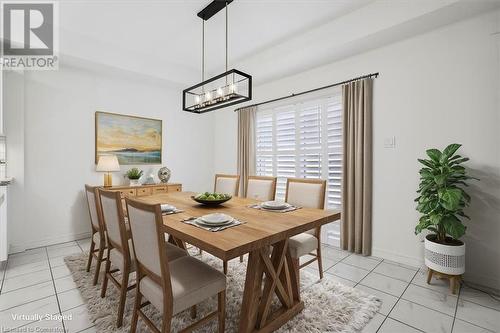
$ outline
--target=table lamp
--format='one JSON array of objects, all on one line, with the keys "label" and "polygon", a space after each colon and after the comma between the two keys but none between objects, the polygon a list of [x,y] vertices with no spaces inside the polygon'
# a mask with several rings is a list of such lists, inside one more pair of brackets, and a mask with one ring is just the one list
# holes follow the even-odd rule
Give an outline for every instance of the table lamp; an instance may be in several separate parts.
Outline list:
[{"label": "table lamp", "polygon": [[112,177],[111,172],[121,171],[120,170],[120,166],[117,157],[114,155],[103,155],[99,157],[98,163],[96,167],[96,171],[101,172],[106,172],[104,175],[104,187],[108,187],[112,186]]}]

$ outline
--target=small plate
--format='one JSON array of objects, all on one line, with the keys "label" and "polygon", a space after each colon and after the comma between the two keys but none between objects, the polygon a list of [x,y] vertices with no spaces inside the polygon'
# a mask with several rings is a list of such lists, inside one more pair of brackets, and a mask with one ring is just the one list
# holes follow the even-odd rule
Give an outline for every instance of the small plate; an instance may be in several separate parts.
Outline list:
[{"label": "small plate", "polygon": [[261,204],[261,207],[268,209],[280,210],[285,209],[290,207],[290,204],[287,203],[282,201],[268,201]]},{"label": "small plate", "polygon": [[161,211],[164,212],[171,212],[176,210],[176,207],[168,204],[161,204]]},{"label": "small plate", "polygon": [[194,220],[195,223],[201,226],[210,227],[217,227],[224,226],[230,224],[235,220],[233,219],[231,219],[231,220],[218,223],[207,223],[202,220],[199,218]]},{"label": "small plate", "polygon": [[220,213],[215,213],[211,214],[205,215],[199,218],[206,224],[214,225],[224,223],[230,221],[234,220],[233,219],[232,217],[226,214]]}]

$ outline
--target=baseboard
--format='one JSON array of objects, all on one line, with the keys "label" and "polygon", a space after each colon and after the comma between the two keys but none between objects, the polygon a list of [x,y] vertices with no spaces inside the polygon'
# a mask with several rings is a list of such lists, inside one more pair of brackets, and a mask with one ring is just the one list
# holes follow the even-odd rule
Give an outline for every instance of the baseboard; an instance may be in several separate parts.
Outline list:
[{"label": "baseboard", "polygon": [[396,253],[378,248],[372,248],[372,256],[378,257],[399,263],[415,267],[421,267],[424,263],[424,259],[422,254],[422,257],[414,257],[402,255],[400,253]]},{"label": "baseboard", "polygon": [[10,244],[9,250],[9,254],[17,253],[22,252],[29,249],[35,248],[57,244],[91,237],[91,232],[85,232],[83,233],[63,235],[32,241],[27,242]]},{"label": "baseboard", "polygon": [[500,295],[500,279],[485,275],[468,272],[466,271],[463,278],[465,282],[477,287],[481,289],[485,289],[485,291],[499,295]]}]

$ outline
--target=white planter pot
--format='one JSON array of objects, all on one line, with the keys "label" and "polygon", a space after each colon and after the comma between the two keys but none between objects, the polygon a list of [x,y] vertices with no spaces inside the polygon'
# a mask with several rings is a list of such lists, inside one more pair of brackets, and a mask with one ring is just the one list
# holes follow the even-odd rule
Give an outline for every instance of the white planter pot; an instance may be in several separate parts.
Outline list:
[{"label": "white planter pot", "polygon": [[137,179],[129,179],[129,186],[140,186],[139,180]]},{"label": "white planter pot", "polygon": [[465,244],[459,245],[447,245],[436,243],[428,239],[431,235],[427,235],[425,239],[425,263],[427,267],[437,272],[452,275],[462,275],[465,271]]}]

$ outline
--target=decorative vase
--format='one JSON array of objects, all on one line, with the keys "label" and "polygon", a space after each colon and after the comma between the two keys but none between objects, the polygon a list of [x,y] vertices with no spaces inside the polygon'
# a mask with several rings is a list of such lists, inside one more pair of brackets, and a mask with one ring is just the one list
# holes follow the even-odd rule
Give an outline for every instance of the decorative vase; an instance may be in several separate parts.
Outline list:
[{"label": "decorative vase", "polygon": [[451,275],[462,275],[465,271],[465,244],[461,241],[454,241],[457,245],[449,245],[437,243],[434,241],[435,235],[426,235],[424,243],[425,245],[425,262],[426,266],[434,271]]},{"label": "decorative vase", "polygon": [[158,177],[162,183],[168,183],[169,180],[171,176],[171,171],[170,169],[166,167],[163,167],[159,169],[158,173]]},{"label": "decorative vase", "polygon": [[139,179],[129,179],[129,185],[132,186],[140,186]]}]

